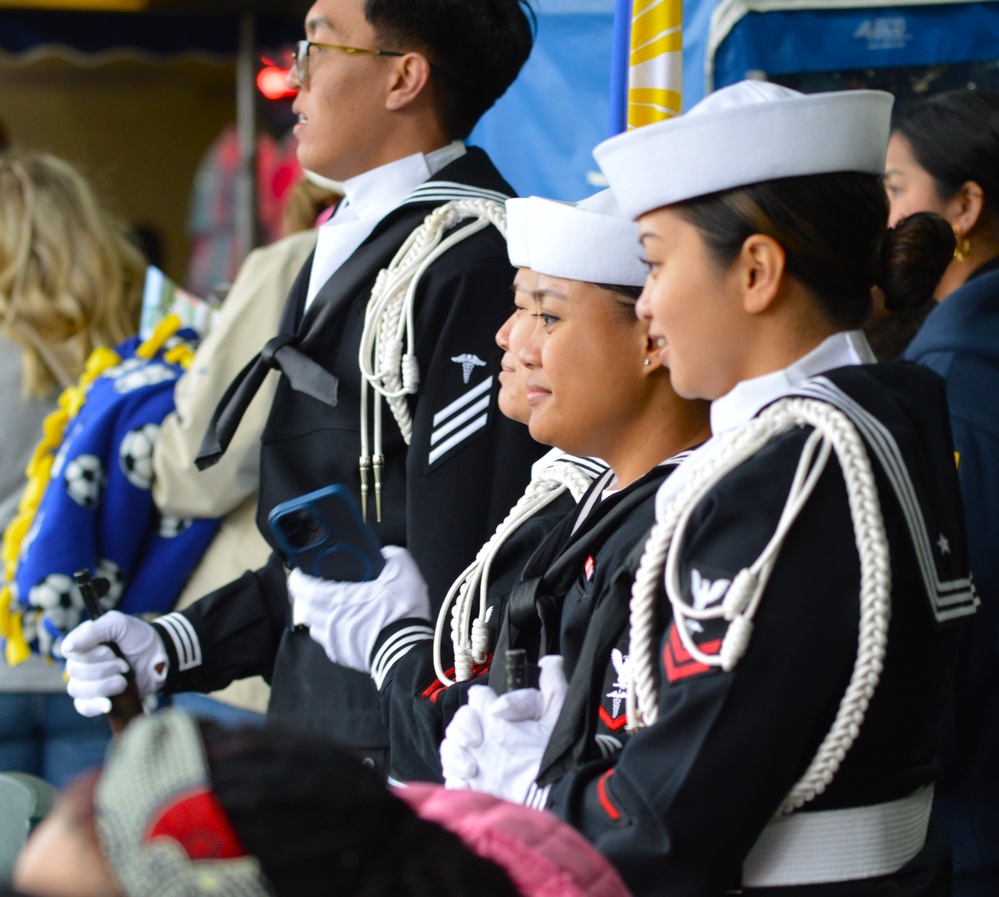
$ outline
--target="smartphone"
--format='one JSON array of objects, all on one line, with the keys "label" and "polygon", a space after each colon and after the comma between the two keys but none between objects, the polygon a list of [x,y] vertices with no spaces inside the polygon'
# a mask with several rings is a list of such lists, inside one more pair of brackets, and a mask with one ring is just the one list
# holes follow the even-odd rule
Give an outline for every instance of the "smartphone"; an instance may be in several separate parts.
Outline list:
[{"label": "smartphone", "polygon": [[358,582],[375,579],[385,565],[378,540],[363,520],[356,501],[345,486],[338,483],[276,505],[267,517],[287,566],[296,567],[313,576],[333,581]]}]

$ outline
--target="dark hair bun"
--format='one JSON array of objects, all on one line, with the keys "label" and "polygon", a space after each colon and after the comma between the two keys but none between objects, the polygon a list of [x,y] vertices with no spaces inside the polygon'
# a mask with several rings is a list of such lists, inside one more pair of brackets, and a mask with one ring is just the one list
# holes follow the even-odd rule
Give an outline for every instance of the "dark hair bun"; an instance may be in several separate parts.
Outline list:
[{"label": "dark hair bun", "polygon": [[880,256],[880,274],[877,282],[884,292],[886,308],[894,313],[915,309],[932,299],[934,290],[953,257],[956,243],[952,228],[945,219],[935,213],[918,212],[902,220],[884,236]]}]

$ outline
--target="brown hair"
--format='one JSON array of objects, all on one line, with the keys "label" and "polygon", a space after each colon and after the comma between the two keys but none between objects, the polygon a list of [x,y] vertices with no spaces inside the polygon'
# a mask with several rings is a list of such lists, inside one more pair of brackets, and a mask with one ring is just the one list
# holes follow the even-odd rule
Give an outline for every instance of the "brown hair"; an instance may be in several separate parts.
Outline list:
[{"label": "brown hair", "polygon": [[637,301],[641,294],[643,287],[632,285],[608,284],[594,284],[600,288],[613,294],[613,298],[625,322],[634,322],[638,320],[635,311]]},{"label": "brown hair", "polygon": [[902,111],[893,123],[893,131],[906,139],[917,163],[933,178],[935,191],[941,200],[951,199],[966,181],[975,181],[982,189],[988,213],[994,216],[999,210],[999,91],[962,88],[939,93]]},{"label": "brown hair", "polygon": [[320,214],[343,198],[343,193],[314,183],[303,174],[289,192],[282,215],[282,235],[287,236],[314,228]]},{"label": "brown hair", "polygon": [[848,172],[784,178],[718,193],[677,204],[677,212],[700,231],[714,260],[722,267],[730,265],[748,237],[759,232],[778,241],[786,253],[786,272],[812,291],[825,318],[836,327],[847,329],[859,327],[871,313],[871,287],[878,286],[886,293],[886,306],[894,312],[916,307],[930,297],[954,248],[953,235],[944,221],[931,214],[912,216],[888,231],[888,202],[879,176]]}]

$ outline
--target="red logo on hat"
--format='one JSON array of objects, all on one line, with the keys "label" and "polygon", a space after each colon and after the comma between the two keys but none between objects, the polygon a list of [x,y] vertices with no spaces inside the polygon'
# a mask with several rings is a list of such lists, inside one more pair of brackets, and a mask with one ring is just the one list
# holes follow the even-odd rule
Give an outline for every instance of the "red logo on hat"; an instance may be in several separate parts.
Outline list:
[{"label": "red logo on hat", "polygon": [[207,789],[200,789],[180,796],[165,806],[151,824],[146,840],[151,841],[160,837],[170,838],[181,846],[192,860],[218,860],[233,859],[248,855],[237,835],[232,829],[224,810],[213,793]]}]

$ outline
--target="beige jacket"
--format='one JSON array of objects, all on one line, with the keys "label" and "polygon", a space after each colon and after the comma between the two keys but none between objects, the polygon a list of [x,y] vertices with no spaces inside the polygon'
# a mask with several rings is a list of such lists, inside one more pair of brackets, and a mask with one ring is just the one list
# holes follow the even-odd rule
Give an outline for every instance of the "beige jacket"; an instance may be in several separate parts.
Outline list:
[{"label": "beige jacket", "polygon": [[[277,331],[280,315],[291,286],[316,242],[316,230],[294,234],[249,254],[240,269],[213,329],[202,342],[189,369],[175,387],[176,410],[163,421],[154,456],[155,479],[154,498],[162,514],[180,517],[222,517],[221,528],[188,582],[177,604],[178,608],[264,564],[271,550],[256,528],[255,515],[259,474],[259,444],[277,383],[277,372],[271,373],[253,399],[224,457],[214,466],[200,473],[193,463],[214,408],[233,378]],[[269,690],[259,677],[235,683],[215,696],[235,705],[264,712]]]}]

